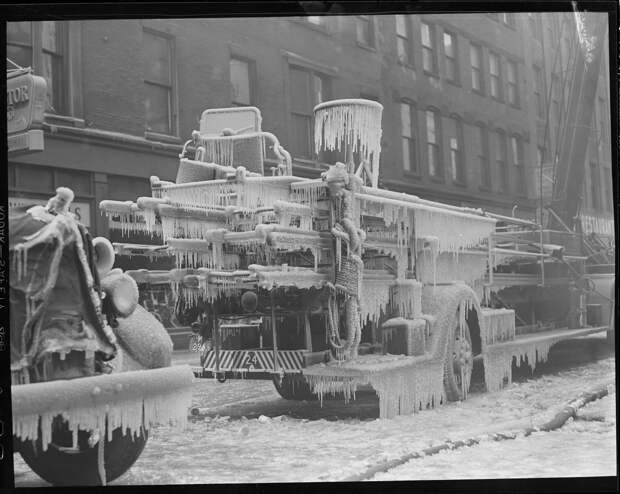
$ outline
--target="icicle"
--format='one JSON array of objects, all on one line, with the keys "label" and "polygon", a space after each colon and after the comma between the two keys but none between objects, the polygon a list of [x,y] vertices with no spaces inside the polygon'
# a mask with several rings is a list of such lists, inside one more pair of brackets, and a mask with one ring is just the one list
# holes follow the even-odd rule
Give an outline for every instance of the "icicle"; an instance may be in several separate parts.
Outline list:
[{"label": "icicle", "polygon": [[489,236],[494,232],[495,224],[486,218],[470,217],[440,212],[433,212],[422,209],[414,209],[416,234],[417,238],[430,236],[437,237],[439,252],[449,251],[451,252],[474,247],[487,241]]},{"label": "icicle", "polygon": [[360,321],[362,325],[369,321],[376,323],[378,322],[382,312],[384,312],[391,299],[391,286],[393,282],[390,280],[371,280],[363,278],[361,287],[360,300]]},{"label": "icicle", "polygon": [[415,280],[402,280],[393,285],[391,292],[391,297],[390,301],[392,306],[397,308],[399,315],[407,319],[413,319],[419,317],[422,313],[421,303],[422,283]]}]

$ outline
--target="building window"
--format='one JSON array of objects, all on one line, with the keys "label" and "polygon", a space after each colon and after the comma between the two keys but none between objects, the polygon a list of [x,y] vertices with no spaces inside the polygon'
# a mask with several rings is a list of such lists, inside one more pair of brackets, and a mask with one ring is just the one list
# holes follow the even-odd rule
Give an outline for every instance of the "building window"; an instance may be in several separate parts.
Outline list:
[{"label": "building window", "polygon": [[507,72],[508,94],[508,101],[510,105],[517,107],[519,106],[518,76],[517,68],[517,64],[512,61],[507,61]]},{"label": "building window", "polygon": [[500,179],[500,188],[502,192],[507,192],[509,180],[507,164],[506,134],[500,130],[495,132],[496,141],[495,144],[495,157],[496,167],[499,173]]},{"label": "building window", "polygon": [[491,187],[491,174],[489,158],[489,152],[488,133],[486,127],[482,124],[478,124],[476,127],[478,135],[478,146],[479,152],[478,157],[481,176],[481,183],[483,187],[490,189]]},{"label": "building window", "polygon": [[613,211],[613,205],[612,182],[612,173],[610,168],[606,168],[604,171],[605,174],[603,184],[604,182],[605,196],[605,209],[609,211]]},{"label": "building window", "polygon": [[[47,82],[46,111],[59,114],[68,114],[67,71],[65,54],[67,45],[67,27],[64,23],[52,21],[43,21],[39,22],[7,22],[7,58],[22,67],[32,67],[35,74],[42,76]],[[11,64],[7,62],[7,68],[13,68]]]},{"label": "building window", "polygon": [[452,180],[457,183],[464,184],[465,180],[464,160],[462,124],[459,118],[453,117],[448,118],[448,127],[445,131],[448,133],[451,171]]},{"label": "building window", "polygon": [[421,24],[421,35],[423,54],[423,70],[429,73],[436,73],[437,71],[435,32],[434,26],[423,22]]},{"label": "building window", "polygon": [[329,78],[311,70],[295,66],[290,66],[290,96],[292,144],[291,149],[293,156],[304,159],[313,159],[314,154],[313,149],[314,143],[313,130],[313,107],[330,98],[330,89]]},{"label": "building window", "polygon": [[528,15],[530,24],[530,28],[532,33],[533,38],[539,41],[543,40],[542,39],[542,24],[540,14],[529,12]]},{"label": "building window", "polygon": [[482,46],[472,43],[470,46],[471,77],[472,89],[477,92],[482,94],[484,91],[482,59]]},{"label": "building window", "polygon": [[546,109],[545,104],[544,89],[543,76],[541,68],[537,66],[533,66],[534,78],[534,93],[536,108],[537,115],[539,119],[544,119]]},{"label": "building window", "polygon": [[605,99],[600,95],[597,100],[597,107],[598,125],[599,139],[605,142],[607,139],[607,129],[606,108]]},{"label": "building window", "polygon": [[396,34],[398,63],[406,65],[413,65],[413,57],[411,37],[411,20],[409,16],[405,15],[396,15]]},{"label": "building window", "polygon": [[490,92],[492,97],[498,100],[502,99],[501,98],[501,87],[502,83],[501,79],[501,75],[500,58],[498,54],[491,52],[489,55],[490,88]]},{"label": "building window", "polygon": [[369,47],[374,47],[374,20],[372,16],[364,15],[356,16],[356,26],[357,40],[358,44]]},{"label": "building window", "polygon": [[401,141],[402,149],[403,169],[408,172],[419,174],[417,159],[416,132],[416,124],[415,126],[416,116],[415,107],[411,104],[407,102],[400,102],[401,118]]},{"label": "building window", "polygon": [[311,24],[325,28],[327,27],[327,19],[329,19],[325,16],[307,16],[302,19]]},{"label": "building window", "polygon": [[545,150],[543,147],[538,146],[537,149],[537,167],[544,166]]},{"label": "building window", "polygon": [[500,18],[502,23],[509,27],[514,28],[515,26],[515,18],[513,13],[506,13],[506,12],[500,14]]},{"label": "building window", "polygon": [[525,193],[525,179],[523,157],[523,144],[521,138],[517,136],[511,136],[511,145],[512,161],[515,168],[516,182],[516,192],[520,194]]},{"label": "building window", "polygon": [[596,210],[601,210],[600,191],[600,173],[598,164],[595,162],[590,162],[590,185],[591,207]]},{"label": "building window", "polygon": [[172,38],[149,30],[144,30],[143,35],[145,102],[146,131],[170,135],[174,135],[176,131],[174,121],[173,80],[172,53]]},{"label": "building window", "polygon": [[439,153],[439,144],[441,140],[439,119],[439,115],[437,111],[430,109],[425,112],[427,144],[427,154],[429,174],[433,177],[441,178],[442,175],[441,164]]},{"label": "building window", "polygon": [[251,95],[252,91],[252,68],[250,62],[235,58],[231,58],[230,63],[230,77],[232,94],[231,95],[231,101],[234,106],[247,106],[252,104],[252,99]]},{"label": "building window", "polygon": [[459,83],[459,76],[457,52],[457,39],[455,35],[448,32],[444,32],[443,37],[445,59],[446,79],[455,83]]}]

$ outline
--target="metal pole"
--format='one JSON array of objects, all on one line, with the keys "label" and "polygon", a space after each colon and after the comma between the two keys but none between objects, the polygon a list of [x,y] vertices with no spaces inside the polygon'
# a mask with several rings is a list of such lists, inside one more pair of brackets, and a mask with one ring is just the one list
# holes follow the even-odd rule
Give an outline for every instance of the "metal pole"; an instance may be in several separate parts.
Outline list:
[{"label": "metal pole", "polygon": [[273,347],[273,351],[274,369],[275,371],[279,370],[278,360],[277,345],[276,320],[275,312],[274,289],[270,290],[271,314],[272,335]]}]

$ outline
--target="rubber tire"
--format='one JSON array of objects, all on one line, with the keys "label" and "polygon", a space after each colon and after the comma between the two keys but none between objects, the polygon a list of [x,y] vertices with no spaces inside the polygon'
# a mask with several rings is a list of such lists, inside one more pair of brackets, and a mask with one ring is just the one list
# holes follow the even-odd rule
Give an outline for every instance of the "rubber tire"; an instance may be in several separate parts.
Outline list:
[{"label": "rubber tire", "polygon": [[[83,450],[76,453],[71,453],[59,450],[50,444],[45,452],[42,450],[40,438],[34,445],[32,441],[21,441],[19,445],[19,451],[23,459],[34,472],[49,483],[56,486],[66,486],[101,485],[98,469],[98,445],[91,447],[87,446],[89,434],[85,431],[78,431],[78,446]],[[134,436],[130,431],[123,435],[120,427],[113,431],[111,441],[106,441],[104,449],[104,462],[106,474],[106,482],[110,482],[125,473],[136,461],[145,447],[148,437],[148,433],[145,429],[141,435]],[[52,435],[52,442],[62,446],[71,446],[71,434],[64,422]]]},{"label": "rubber tire", "polygon": [[310,386],[303,377],[289,374],[285,374],[280,383],[279,376],[273,376],[273,382],[276,389],[282,398],[289,400],[306,401],[315,401],[319,398],[316,394],[312,393]]},{"label": "rubber tire", "polygon": [[[453,355],[456,337],[459,333],[458,323],[450,337],[450,341],[449,341],[444,364],[444,388],[447,400],[450,401],[460,401],[465,399],[463,391],[457,381],[453,363]],[[471,336],[469,327],[466,323],[465,330],[465,336],[468,341],[471,349]],[[468,381],[471,385],[471,376],[473,369],[473,360],[470,369]]]}]

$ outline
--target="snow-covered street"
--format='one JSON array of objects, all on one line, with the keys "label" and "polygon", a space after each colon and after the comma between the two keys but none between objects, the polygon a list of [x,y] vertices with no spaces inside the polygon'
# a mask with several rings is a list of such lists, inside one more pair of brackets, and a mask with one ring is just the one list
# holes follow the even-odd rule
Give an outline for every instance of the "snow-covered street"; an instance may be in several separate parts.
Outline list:
[{"label": "snow-covered street", "polygon": [[[550,354],[551,361],[538,369],[533,376],[522,375],[510,386],[496,393],[473,392],[465,402],[456,402],[408,416],[379,420],[378,401],[373,392],[359,392],[355,402],[345,406],[341,400],[325,400],[322,409],[318,402],[292,402],[280,398],[271,382],[243,380],[220,383],[211,379],[196,380],[193,402],[202,413],[191,418],[185,432],[162,426],[152,430],[145,451],[132,468],[111,485],[241,483],[305,481],[336,481],[360,474],[373,466],[402,457],[447,440],[467,439],[495,432],[514,432],[546,422],[580,393],[608,385],[609,395],[582,408],[576,421],[571,419],[561,429],[503,441],[485,440],[481,444],[410,461],[370,479],[381,480],[587,476],[616,476],[615,358],[605,347],[604,339],[590,338],[587,343],[574,341],[559,344]],[[16,486],[46,485],[15,455]]]}]

